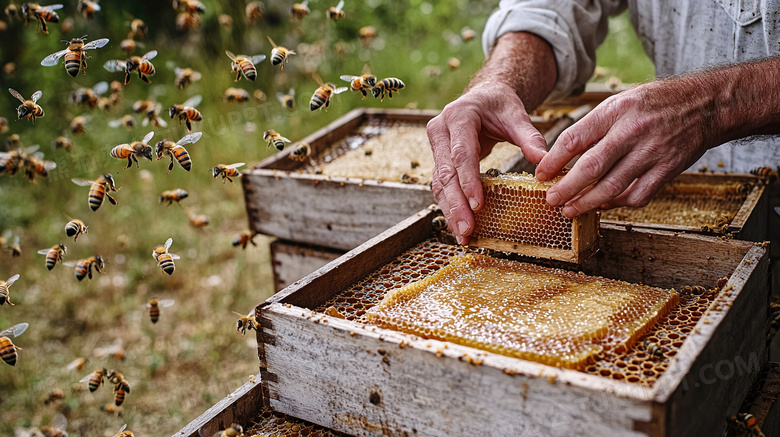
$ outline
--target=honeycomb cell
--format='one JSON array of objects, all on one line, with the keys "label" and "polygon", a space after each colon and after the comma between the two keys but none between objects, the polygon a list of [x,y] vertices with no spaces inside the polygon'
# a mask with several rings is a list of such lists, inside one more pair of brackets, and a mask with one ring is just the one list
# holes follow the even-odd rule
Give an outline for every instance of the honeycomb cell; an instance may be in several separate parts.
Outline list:
[{"label": "honeycomb cell", "polygon": [[347,435],[315,424],[298,419],[270,410],[262,410],[258,416],[254,419],[252,426],[248,427],[243,435],[255,437],[300,437],[307,436],[311,437],[315,436],[326,437],[347,437]]}]

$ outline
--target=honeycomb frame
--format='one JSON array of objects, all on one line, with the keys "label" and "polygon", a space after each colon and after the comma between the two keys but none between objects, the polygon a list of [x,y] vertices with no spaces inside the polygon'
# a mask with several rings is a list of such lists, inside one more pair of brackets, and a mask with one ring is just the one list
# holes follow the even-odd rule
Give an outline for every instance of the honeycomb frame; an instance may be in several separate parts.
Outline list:
[{"label": "honeycomb frame", "polygon": [[550,181],[539,182],[534,176],[524,173],[506,173],[495,176],[481,174],[484,196],[484,207],[476,213],[476,227],[470,238],[469,245],[520,254],[537,258],[548,259],[580,264],[598,250],[598,238],[599,214],[594,210],[571,219],[563,216],[561,206],[551,207],[546,201],[546,191],[561,178],[561,175]]}]

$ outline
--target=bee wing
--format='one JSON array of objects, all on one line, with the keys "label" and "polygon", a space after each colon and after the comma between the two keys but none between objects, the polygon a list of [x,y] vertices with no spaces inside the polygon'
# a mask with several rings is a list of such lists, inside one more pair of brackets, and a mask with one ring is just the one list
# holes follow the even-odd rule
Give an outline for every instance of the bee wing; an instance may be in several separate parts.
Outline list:
[{"label": "bee wing", "polygon": [[179,255],[171,253],[168,254],[171,256],[171,259],[176,260],[181,259]]},{"label": "bee wing", "polygon": [[277,46],[273,40],[272,40],[270,36],[267,36],[268,39],[271,44],[275,49]]},{"label": "bee wing", "polygon": [[165,250],[168,251],[171,246],[173,242],[173,240],[172,238],[168,238],[165,243],[164,246]]},{"label": "bee wing", "polygon": [[265,60],[267,57],[266,55],[262,54],[258,55],[257,55],[250,58],[253,64],[258,64]]},{"label": "bee wing", "polygon": [[78,368],[81,363],[81,360],[77,358],[77,359],[74,360],[66,366],[66,370],[74,370]]},{"label": "bee wing", "polygon": [[295,89],[293,88],[291,88],[288,93],[291,97],[294,97],[295,95]]},{"label": "bee wing", "polygon": [[77,178],[72,179],[72,180],[76,185],[83,186],[90,186],[95,183],[95,181]]},{"label": "bee wing", "polygon": [[359,76],[345,75],[341,75],[340,78],[341,79],[350,83],[354,80],[360,79],[360,77]]},{"label": "bee wing", "polygon": [[233,61],[235,61],[236,56],[230,51],[226,50],[225,52],[228,57]]},{"label": "bee wing", "polygon": [[158,306],[161,308],[166,308],[171,306],[174,305],[175,301],[172,299],[164,299],[158,301]]},{"label": "bee wing", "polygon": [[57,167],[57,164],[55,162],[51,161],[44,161],[43,164],[44,168],[48,171],[53,170]]},{"label": "bee wing", "polygon": [[91,379],[92,375],[92,373],[90,373],[79,380],[79,383],[87,382]]},{"label": "bee wing", "polygon": [[334,7],[338,10],[342,10],[342,9],[344,5],[344,0],[340,0],[336,7]]},{"label": "bee wing", "polygon": [[183,137],[178,141],[174,144],[179,146],[189,144],[193,144],[199,140],[202,137],[203,133],[201,132],[193,132]]},{"label": "bee wing", "polygon": [[48,254],[48,253],[51,249],[42,249],[36,252],[39,254],[46,255]]},{"label": "bee wing", "polygon": [[309,9],[307,5],[308,5],[308,0],[304,0],[301,4],[301,6],[307,10],[308,12],[309,10]]},{"label": "bee wing", "polygon": [[104,93],[109,90],[109,85],[106,81],[101,81],[96,84],[92,89],[96,94],[100,95]]},{"label": "bee wing", "polygon": [[348,87],[337,87],[339,88],[334,88],[333,93],[334,94],[339,94],[343,92],[348,90]]},{"label": "bee wing", "polygon": [[283,141],[286,142],[291,142],[291,140],[287,139],[287,138],[280,135],[278,138]]},{"label": "bee wing", "polygon": [[67,419],[62,413],[58,413],[53,419],[52,421],[52,425],[51,426],[59,430],[63,430],[64,431],[67,427],[67,423],[68,423]]},{"label": "bee wing", "polygon": [[90,42],[85,44],[82,48],[82,50],[86,50],[100,48],[104,47],[109,41],[110,40],[106,38],[102,38]]},{"label": "bee wing", "polygon": [[277,100],[281,101],[279,102],[283,101],[283,100],[285,96],[283,93],[279,92],[276,93]]},{"label": "bee wing", "polygon": [[103,64],[103,68],[110,72],[115,72],[124,71],[126,68],[126,62],[121,60],[113,59],[115,60],[110,60]]},{"label": "bee wing", "polygon": [[41,66],[52,66],[57,65],[59,59],[69,52],[69,49],[65,49],[51,54],[44,58],[41,62]]},{"label": "bee wing", "polygon": [[19,243],[20,238],[17,234],[14,238],[13,243],[14,245],[18,245]]},{"label": "bee wing", "polygon": [[238,168],[245,165],[246,164],[242,162],[240,163],[236,163],[226,166],[226,169],[231,169]]},{"label": "bee wing", "polygon": [[244,315],[234,311],[231,312],[241,317],[245,317]]},{"label": "bee wing", "polygon": [[167,122],[163,119],[159,117],[157,117],[156,122],[160,127],[167,127]]},{"label": "bee wing", "polygon": [[42,11],[52,11],[64,8],[62,4],[52,4],[54,5],[43,6],[45,7],[41,7],[37,10]]},{"label": "bee wing", "polygon": [[157,51],[155,50],[153,50],[148,52],[141,57],[143,58],[141,59],[150,60],[157,56]]},{"label": "bee wing", "polygon": [[194,71],[193,70],[192,77],[192,81],[198,81],[202,78],[202,74],[200,72]]},{"label": "bee wing", "polygon": [[13,276],[6,281],[6,286],[9,287],[21,277],[19,276],[21,275],[17,274]]},{"label": "bee wing", "polygon": [[119,430],[117,433],[121,433],[127,428],[127,424],[124,424]]},{"label": "bee wing", "polygon": [[201,103],[202,99],[202,95],[195,95],[190,98],[183,103],[184,106],[194,107]]},{"label": "bee wing", "polygon": [[34,145],[23,149],[23,153],[28,154],[26,155],[31,155],[35,153],[39,150],[40,146],[38,145]]},{"label": "bee wing", "polygon": [[[108,123],[109,126],[115,128],[120,126],[124,123],[122,119],[116,119],[114,120],[110,120]],[[148,121],[147,119],[144,119],[142,125],[145,126]]]},{"label": "bee wing", "polygon": [[150,132],[144,137],[142,141],[144,144],[148,144],[149,141],[153,138],[154,134],[153,130],[152,132]]},{"label": "bee wing", "polygon": [[11,88],[8,88],[9,93],[16,98],[22,102],[26,101],[25,100],[21,95],[20,93],[15,90]]},{"label": "bee wing", "polygon": [[320,76],[315,72],[311,74],[313,75],[312,76],[319,85],[320,87],[324,86],[324,84]]},{"label": "bee wing", "polygon": [[[144,127],[148,125],[149,124],[149,120],[148,118],[144,118],[142,121],[142,126]],[[117,126],[113,126],[111,127],[116,127],[123,122],[121,120],[120,118],[119,123]]]},{"label": "bee wing", "polygon": [[[74,267],[78,264],[77,263],[76,261],[67,261],[63,262],[63,265],[69,267]],[[39,253],[41,253],[40,251]]]},{"label": "bee wing", "polygon": [[8,328],[0,333],[0,336],[18,337],[24,333],[29,326],[29,323],[21,323]]}]

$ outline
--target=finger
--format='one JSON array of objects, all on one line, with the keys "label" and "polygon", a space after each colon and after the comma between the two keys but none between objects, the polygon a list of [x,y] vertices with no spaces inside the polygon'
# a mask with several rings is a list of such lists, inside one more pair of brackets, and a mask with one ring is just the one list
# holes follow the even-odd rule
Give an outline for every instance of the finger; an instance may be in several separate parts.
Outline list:
[{"label": "finger", "polygon": [[624,207],[638,208],[646,206],[655,194],[679,172],[674,172],[667,174],[663,171],[659,171],[652,168],[638,178],[619,196],[609,202],[606,202],[603,209],[609,209],[617,207]]},{"label": "finger", "polygon": [[504,114],[499,120],[502,122],[503,128],[512,143],[519,146],[524,156],[532,163],[538,164],[548,152],[547,149],[547,142],[544,137],[532,123],[529,117],[523,109],[515,116]]},{"label": "finger", "polygon": [[468,201],[469,206],[473,212],[481,209],[483,202],[483,189],[480,179],[479,168],[480,142],[478,136],[481,127],[478,120],[471,118],[455,124],[450,124],[451,128],[450,138],[452,163],[457,172],[458,179],[462,192]]}]

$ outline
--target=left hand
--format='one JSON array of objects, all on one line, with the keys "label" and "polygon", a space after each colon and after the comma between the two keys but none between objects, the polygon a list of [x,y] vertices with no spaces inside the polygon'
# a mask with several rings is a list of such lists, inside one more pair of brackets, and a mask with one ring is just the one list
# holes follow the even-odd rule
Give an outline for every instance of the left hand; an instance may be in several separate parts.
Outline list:
[{"label": "left hand", "polygon": [[547,202],[554,206],[563,205],[562,213],[569,218],[600,207],[606,209],[622,206],[637,207],[645,206],[660,188],[690,166],[711,147],[719,144],[714,107],[717,95],[708,91],[701,81],[696,81],[694,76],[654,81],[640,85],[608,98],[582,119],[562,133],[549,153],[545,155],[537,167],[536,176],[541,180],[551,179],[574,157],[582,155],[570,171],[547,192]]}]

